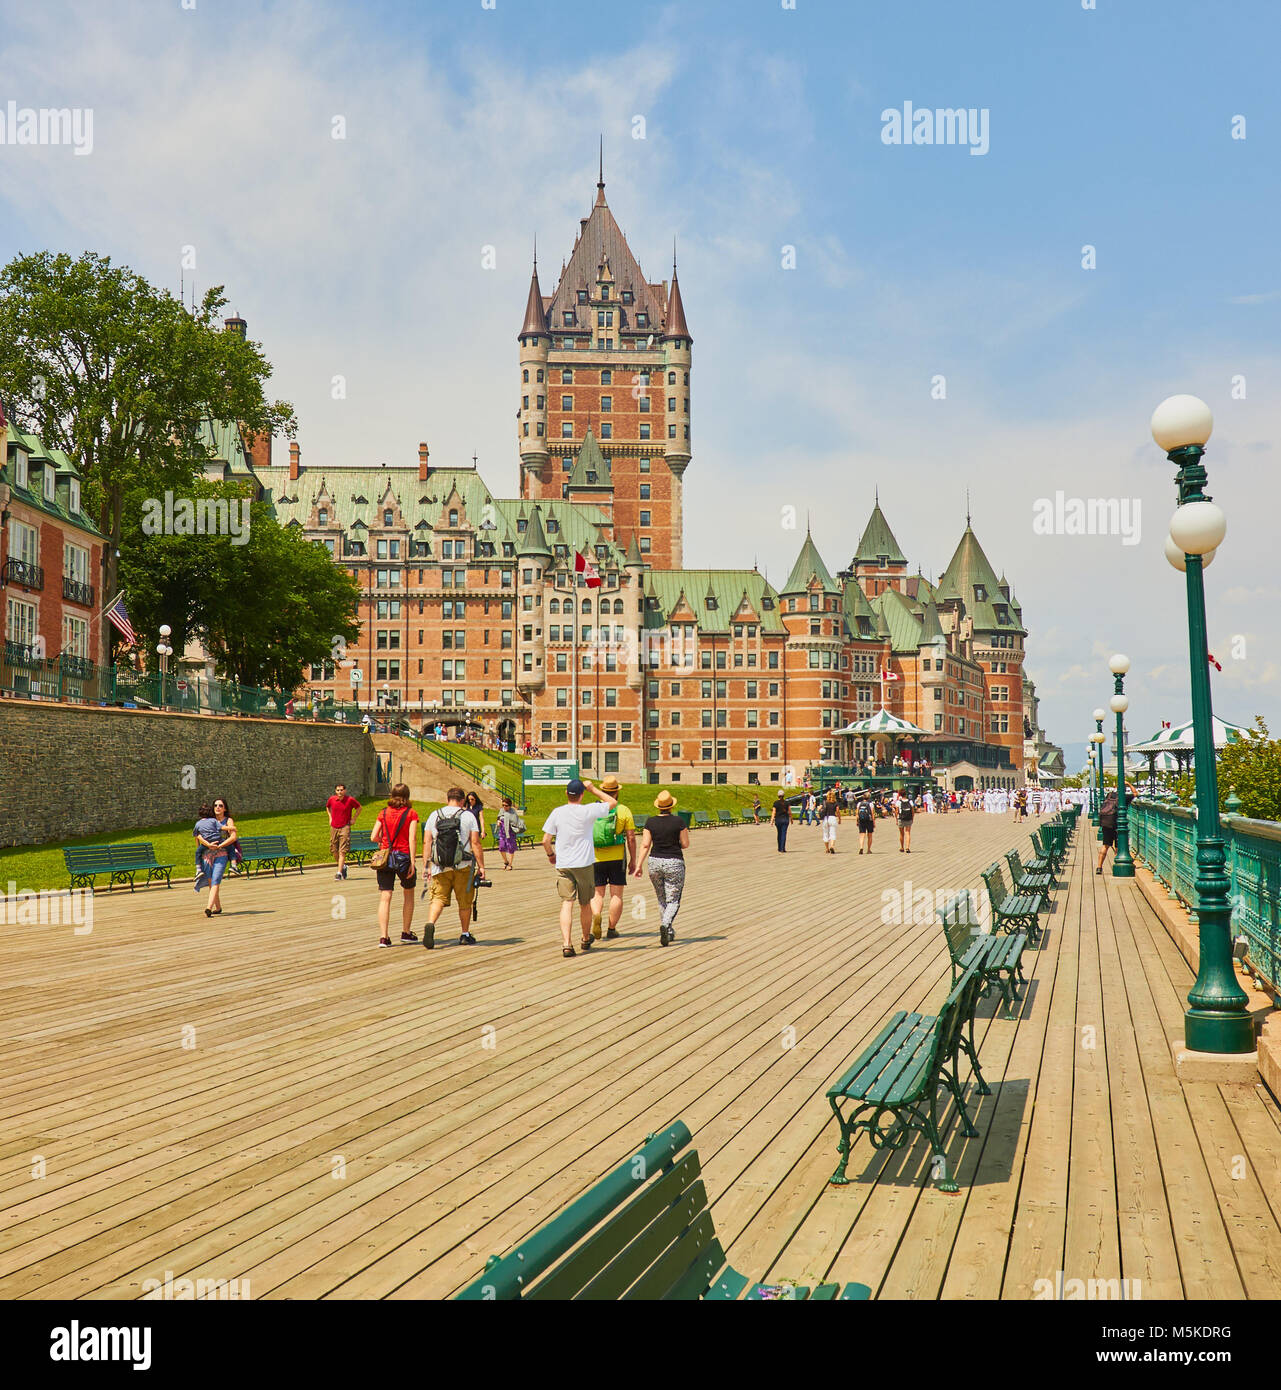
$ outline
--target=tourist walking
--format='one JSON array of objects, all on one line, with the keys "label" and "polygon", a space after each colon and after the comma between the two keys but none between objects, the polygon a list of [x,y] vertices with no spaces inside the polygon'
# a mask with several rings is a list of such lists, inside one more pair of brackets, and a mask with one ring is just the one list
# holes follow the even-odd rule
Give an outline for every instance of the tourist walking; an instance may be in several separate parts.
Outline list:
[{"label": "tourist walking", "polygon": [[785,854],[787,834],[790,822],[791,809],[789,804],[781,789],[771,806],[770,823],[776,827],[777,843],[777,852]]},{"label": "tourist walking", "polygon": [[660,907],[659,945],[664,947],[675,940],[674,921],[680,906],[685,880],[684,850],[690,845],[689,830],[682,818],[675,813],[676,801],[670,792],[662,791],[653,803],[659,814],[648,818],[642,836],[640,851],[633,873],[639,878],[648,866],[649,876]]},{"label": "tourist walking", "polygon": [[1096,870],[1096,874],[1101,875],[1108,850],[1112,849],[1114,856],[1117,836],[1119,801],[1116,789],[1108,791],[1099,809],[1099,832],[1100,846]]},{"label": "tourist walking", "polygon": [[859,854],[871,853],[876,816],[871,799],[865,791],[863,798],[859,801],[856,813],[856,825],[859,837]]},{"label": "tourist walking", "polygon": [[512,798],[504,796],[501,801],[501,809],[495,825],[495,836],[500,857],[505,870],[511,870],[513,866],[513,859],[518,847],[518,839],[526,830],[526,823],[514,808]]},{"label": "tourist walking", "polygon": [[379,812],[370,837],[381,846],[370,859],[370,865],[375,868],[379,895],[378,921],[380,934],[378,944],[380,948],[390,948],[389,925],[393,893],[398,881],[403,891],[401,943],[412,943],[418,939],[411,929],[414,906],[413,890],[417,882],[416,849],[419,818],[411,804],[408,785],[401,783],[393,786],[387,805]]},{"label": "tourist walking", "polygon": [[835,790],[829,790],[827,794],[821,810],[822,837],[825,854],[835,854],[835,848],[837,829],[840,817],[840,807]]},{"label": "tourist walking", "polygon": [[347,793],[346,785],[338,783],[333,794],[326,803],[330,829],[330,851],[337,864],[336,880],[347,879],[346,860],[350,849],[351,825],[362,808],[361,803]]},{"label": "tourist walking", "polygon": [[423,945],[428,950],[434,949],[436,924],[452,897],[456,898],[460,924],[459,945],[476,945],[476,939],[470,930],[476,887],[485,877],[481,826],[475,811],[467,807],[462,789],[455,787],[447,791],[447,804],[429,816],[424,827],[423,864],[429,879],[428,923],[424,930]]},{"label": "tourist walking", "polygon": [[220,885],[234,854],[239,855],[234,848],[238,840],[238,834],[225,799],[220,799],[201,805],[193,832],[197,843],[195,892],[208,886],[208,897],[204,911],[207,918],[222,914]]},{"label": "tourist walking", "polygon": [[[556,807],[544,822],[542,843],[549,861],[557,870],[556,888],[561,899],[560,924],[563,941],[562,957],[570,958],[576,955],[571,939],[574,903],[578,902],[581,928],[581,950],[588,951],[593,945],[591,930],[592,903],[595,895],[595,848],[593,842],[594,822],[607,815],[616,802],[615,797],[587,780],[574,778],[566,785],[566,804]],[[596,804],[581,804],[584,791],[590,791],[599,799]]]},{"label": "tourist walking", "polygon": [[[593,824],[593,843],[595,854],[591,929],[593,939],[600,939],[606,894],[609,898],[607,939],[619,937],[618,926],[623,912],[623,891],[628,873],[635,870],[637,846],[634,818],[630,808],[618,801],[613,808]],[[601,790],[616,798],[621,790],[617,777],[610,775],[601,782]]]},{"label": "tourist walking", "polygon": [[914,817],[914,808],[911,796],[904,796],[899,799],[897,810],[897,821],[901,852],[911,853],[910,844],[911,833]]},{"label": "tourist walking", "polygon": [[752,809],[753,820],[754,824],[759,824],[762,805],[761,799],[758,793],[754,795]]},{"label": "tourist walking", "polygon": [[474,816],[482,838],[485,833],[484,808],[478,794],[473,791],[466,793],[463,804],[464,808]]}]

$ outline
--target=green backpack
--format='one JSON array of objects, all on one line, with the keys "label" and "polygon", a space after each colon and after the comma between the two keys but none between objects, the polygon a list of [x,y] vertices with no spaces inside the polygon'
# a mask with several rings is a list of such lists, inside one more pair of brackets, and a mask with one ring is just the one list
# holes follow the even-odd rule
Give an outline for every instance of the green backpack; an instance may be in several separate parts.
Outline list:
[{"label": "green backpack", "polygon": [[593,825],[593,844],[595,848],[610,848],[625,842],[625,835],[618,832],[617,827],[617,805],[603,817],[597,819]]}]

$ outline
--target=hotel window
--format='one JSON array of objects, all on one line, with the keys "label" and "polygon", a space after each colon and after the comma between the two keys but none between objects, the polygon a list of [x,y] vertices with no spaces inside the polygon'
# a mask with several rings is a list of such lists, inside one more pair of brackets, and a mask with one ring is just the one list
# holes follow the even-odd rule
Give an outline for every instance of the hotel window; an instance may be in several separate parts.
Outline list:
[{"label": "hotel window", "polygon": [[642,473],[649,473],[651,470],[649,457],[641,457],[639,464],[639,471]]},{"label": "hotel window", "polygon": [[69,483],[69,510],[74,514],[79,514],[81,507],[80,484],[79,479],[72,477]]},{"label": "hotel window", "polygon": [[64,615],[62,622],[62,652],[67,655],[87,659],[89,655],[89,626],[87,620],[70,615]]},{"label": "hotel window", "polygon": [[320,509],[318,512],[318,519],[317,524],[320,526],[324,526],[328,524],[328,513],[326,509]]},{"label": "hotel window", "polygon": [[645,312],[639,312],[636,316],[637,328],[648,328],[648,314]]},{"label": "hotel window", "polygon": [[572,327],[576,325],[576,314],[572,311],[563,311],[563,327]]},{"label": "hotel window", "polygon": [[601,439],[612,439],[612,426],[610,422],[606,421],[601,423]]},{"label": "hotel window", "polygon": [[29,486],[28,477],[28,455],[19,449],[16,453],[15,481],[18,486],[25,489]]},{"label": "hotel window", "polygon": [[63,573],[65,577],[75,582],[83,584],[88,584],[88,574],[89,554],[86,549],[69,543],[64,543]]},{"label": "hotel window", "polygon": [[651,427],[649,423],[641,423],[639,427],[639,438],[642,440],[649,440],[651,437]]},{"label": "hotel window", "polygon": [[577,292],[577,302],[580,304],[586,304],[588,300],[587,290],[583,289],[579,289]]},{"label": "hotel window", "polygon": [[562,400],[561,408],[565,411],[571,411],[573,408],[573,399],[571,395],[562,395],[561,402]]},{"label": "hotel window", "polygon": [[562,438],[571,438],[573,433],[572,421],[567,420],[562,422]]},{"label": "hotel window", "polygon": [[669,397],[667,405],[668,411],[674,413],[676,409],[676,397]]},{"label": "hotel window", "polygon": [[529,378],[529,372],[527,368],[523,372],[523,382],[528,384]]},{"label": "hotel window", "polygon": [[603,369],[600,375],[600,384],[603,386],[612,385],[612,371],[608,369]]},{"label": "hotel window", "polygon": [[565,687],[559,687],[556,689],[555,702],[556,706],[562,708],[567,707],[569,692]]},{"label": "hotel window", "polygon": [[676,438],[676,428],[675,424],[668,424],[668,436],[671,440]]},{"label": "hotel window", "polygon": [[600,410],[604,413],[612,412],[612,396],[608,395],[603,395],[600,399]]},{"label": "hotel window", "polygon": [[640,510],[640,525],[643,527],[649,527],[651,524],[651,512],[648,510]]},{"label": "hotel window", "polygon": [[393,511],[390,509],[385,509],[383,513],[383,524],[385,527],[389,527],[393,525]]},{"label": "hotel window", "polygon": [[37,610],[35,606],[12,597],[8,597],[6,607],[6,640],[24,646],[35,645],[37,630]]},{"label": "hotel window", "polygon": [[641,413],[650,413],[650,397],[647,395],[643,395],[638,398],[638,408]]}]

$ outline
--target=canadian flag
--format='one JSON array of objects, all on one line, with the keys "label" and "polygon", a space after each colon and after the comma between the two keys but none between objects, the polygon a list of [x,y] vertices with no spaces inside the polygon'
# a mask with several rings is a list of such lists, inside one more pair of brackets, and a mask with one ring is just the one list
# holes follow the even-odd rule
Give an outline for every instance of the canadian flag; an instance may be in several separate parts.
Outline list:
[{"label": "canadian flag", "polygon": [[584,575],[586,586],[590,588],[600,587],[601,581],[599,574],[588,559],[582,553],[575,551],[575,573]]},{"label": "canadian flag", "polygon": [[880,680],[883,682],[894,682],[902,679],[897,673],[883,669],[880,673]]},{"label": "canadian flag", "polygon": [[1215,670],[1221,672],[1222,668],[1221,664],[1216,660],[1213,654],[1208,654],[1208,663],[1213,666]]}]

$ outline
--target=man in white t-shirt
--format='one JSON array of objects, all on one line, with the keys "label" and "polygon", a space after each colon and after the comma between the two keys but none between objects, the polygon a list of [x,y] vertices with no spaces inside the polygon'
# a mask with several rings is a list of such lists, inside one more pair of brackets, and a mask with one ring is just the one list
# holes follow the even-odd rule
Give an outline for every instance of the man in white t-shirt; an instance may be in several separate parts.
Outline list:
[{"label": "man in white t-shirt", "polygon": [[[563,941],[563,957],[568,958],[576,954],[571,941],[574,900],[579,902],[582,932],[581,950],[588,951],[592,945],[592,903],[595,893],[595,850],[593,832],[595,822],[605,816],[618,802],[614,796],[596,787],[588,780],[573,779],[566,786],[567,804],[555,808],[544,823],[543,846],[549,861],[557,870],[556,888],[561,900],[560,919]],[[590,790],[599,800],[597,804],[582,805],[584,790]]]},{"label": "man in white t-shirt", "polygon": [[430,903],[424,941],[426,949],[433,949],[435,924],[454,894],[457,900],[461,928],[460,945],[476,944],[476,939],[470,930],[476,879],[484,877],[483,847],[475,815],[463,807],[464,793],[461,788],[450,788],[447,794],[447,804],[429,816],[424,827],[424,873],[429,876]]}]

